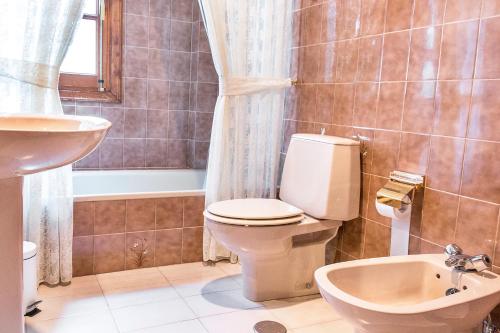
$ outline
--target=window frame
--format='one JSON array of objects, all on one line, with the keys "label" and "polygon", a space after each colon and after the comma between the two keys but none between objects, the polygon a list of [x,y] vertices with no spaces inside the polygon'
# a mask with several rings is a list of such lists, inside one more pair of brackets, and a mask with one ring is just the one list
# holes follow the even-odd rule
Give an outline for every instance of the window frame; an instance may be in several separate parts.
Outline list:
[{"label": "window frame", "polygon": [[[59,80],[59,92],[61,100],[97,101],[102,102],[121,102],[122,94],[122,53],[123,31],[123,0],[104,0],[105,6],[105,16],[103,30],[103,42],[102,63],[104,85],[105,91],[98,91],[99,61],[99,44],[96,49],[97,65],[97,75],[76,74],[68,73],[61,73]],[[96,19],[97,23],[97,34],[99,34],[100,19],[90,14],[91,19]]]}]

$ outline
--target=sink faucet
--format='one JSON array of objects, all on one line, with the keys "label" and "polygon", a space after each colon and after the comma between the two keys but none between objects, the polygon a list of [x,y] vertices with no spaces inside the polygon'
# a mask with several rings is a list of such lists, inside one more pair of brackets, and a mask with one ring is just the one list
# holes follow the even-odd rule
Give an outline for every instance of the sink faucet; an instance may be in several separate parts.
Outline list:
[{"label": "sink faucet", "polygon": [[491,269],[491,259],[486,254],[471,256],[464,254],[462,250],[458,245],[454,244],[450,244],[445,247],[445,253],[448,257],[445,262],[448,267],[452,267],[458,271],[467,272],[480,272],[487,269]]}]

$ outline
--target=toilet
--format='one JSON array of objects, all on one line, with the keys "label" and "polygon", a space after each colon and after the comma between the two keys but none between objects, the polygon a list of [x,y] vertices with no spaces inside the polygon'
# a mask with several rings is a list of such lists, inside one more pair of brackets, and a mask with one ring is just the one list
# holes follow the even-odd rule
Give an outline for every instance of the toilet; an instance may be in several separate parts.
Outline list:
[{"label": "toilet", "polygon": [[351,139],[323,135],[305,134],[294,134],[291,139],[284,165],[279,196],[280,200],[253,198],[229,200],[212,203],[204,212],[205,224],[215,239],[238,255],[242,266],[244,296],[253,301],[260,301],[301,296],[318,293],[318,288],[314,279],[314,270],[325,265],[325,247],[327,242],[335,237],[342,222],[356,218],[359,214],[360,184],[360,163],[359,142]]}]

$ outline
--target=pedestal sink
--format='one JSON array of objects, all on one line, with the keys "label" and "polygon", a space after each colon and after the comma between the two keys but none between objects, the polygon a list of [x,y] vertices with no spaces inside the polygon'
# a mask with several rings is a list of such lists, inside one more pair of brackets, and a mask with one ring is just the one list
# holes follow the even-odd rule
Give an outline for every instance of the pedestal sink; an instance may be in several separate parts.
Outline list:
[{"label": "pedestal sink", "polygon": [[82,158],[94,150],[103,139],[112,124],[104,119],[92,117],[28,115],[0,114],[0,262],[2,266],[0,277],[0,332],[19,333],[24,332],[24,325],[22,303],[22,241],[23,219],[22,194],[23,176],[55,168],[69,164]]}]

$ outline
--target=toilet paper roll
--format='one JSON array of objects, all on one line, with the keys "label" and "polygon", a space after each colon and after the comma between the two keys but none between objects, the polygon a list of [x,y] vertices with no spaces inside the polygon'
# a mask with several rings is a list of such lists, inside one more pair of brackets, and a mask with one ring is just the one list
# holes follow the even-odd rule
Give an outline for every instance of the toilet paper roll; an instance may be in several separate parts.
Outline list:
[{"label": "toilet paper roll", "polygon": [[407,219],[411,213],[411,209],[409,208],[410,206],[408,205],[401,209],[399,209],[383,204],[382,204],[377,201],[375,202],[377,211],[382,215],[388,217],[392,219],[400,220]]}]

